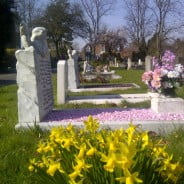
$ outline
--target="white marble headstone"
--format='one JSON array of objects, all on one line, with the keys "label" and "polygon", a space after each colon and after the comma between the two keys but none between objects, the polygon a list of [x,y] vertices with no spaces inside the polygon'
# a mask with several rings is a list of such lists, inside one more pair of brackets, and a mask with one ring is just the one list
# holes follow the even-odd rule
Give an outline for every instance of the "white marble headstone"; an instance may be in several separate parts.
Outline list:
[{"label": "white marble headstone", "polygon": [[79,75],[78,62],[78,58],[77,54],[75,50],[73,50],[71,55],[69,55],[69,59],[67,60],[68,70],[68,87],[69,91],[71,89],[77,89],[79,86]]},{"label": "white marble headstone", "polygon": [[[51,77],[51,66],[49,54],[47,45],[41,45],[46,43],[46,37],[45,28],[38,27],[37,32],[34,40],[32,40],[32,45],[24,49],[19,50],[15,53],[17,60],[17,77],[18,93],[17,91],[18,99],[18,113],[19,127],[23,123],[31,123],[38,122],[42,121],[45,116],[53,109],[53,97]],[[41,52],[34,47],[34,43],[35,39],[38,45],[45,49],[43,51],[44,55],[39,53]]]},{"label": "white marble headstone", "polygon": [[127,70],[131,69],[132,67],[132,63],[131,58],[128,58],[128,64],[127,62],[128,67],[127,65]]}]

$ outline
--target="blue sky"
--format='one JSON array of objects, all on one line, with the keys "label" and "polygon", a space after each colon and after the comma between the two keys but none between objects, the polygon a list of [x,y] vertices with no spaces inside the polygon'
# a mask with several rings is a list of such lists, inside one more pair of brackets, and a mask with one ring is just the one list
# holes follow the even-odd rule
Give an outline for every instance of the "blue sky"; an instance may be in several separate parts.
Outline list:
[{"label": "blue sky", "polygon": [[110,15],[104,17],[103,20],[104,23],[108,25],[107,26],[113,29],[114,28],[118,28],[123,26],[124,24],[125,26],[125,18],[124,18],[126,14],[126,10],[123,7],[123,0],[116,0],[116,5],[115,3],[113,11],[109,14]]}]

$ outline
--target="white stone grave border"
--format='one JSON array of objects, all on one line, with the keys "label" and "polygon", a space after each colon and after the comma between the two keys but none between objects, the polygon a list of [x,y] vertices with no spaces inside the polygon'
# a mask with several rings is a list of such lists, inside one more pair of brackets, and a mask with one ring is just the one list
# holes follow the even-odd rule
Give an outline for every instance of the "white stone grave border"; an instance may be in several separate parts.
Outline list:
[{"label": "white stone grave border", "polygon": [[[135,125],[136,125],[146,131],[151,131],[155,132],[159,134],[166,134],[171,132],[182,127],[183,129],[184,125],[184,120],[171,120],[173,121],[165,120],[142,120],[143,121],[136,120],[131,122]],[[83,122],[41,122],[39,123],[29,123],[21,125],[18,124],[16,127],[18,130],[19,128],[26,129],[33,128],[37,126],[41,129],[44,130],[49,130],[53,128],[54,127],[64,126],[65,127],[70,124],[74,125],[75,127],[80,128],[84,126]],[[130,121],[102,121],[98,120],[100,123],[100,128],[109,129],[114,129],[127,128],[130,123]]]}]

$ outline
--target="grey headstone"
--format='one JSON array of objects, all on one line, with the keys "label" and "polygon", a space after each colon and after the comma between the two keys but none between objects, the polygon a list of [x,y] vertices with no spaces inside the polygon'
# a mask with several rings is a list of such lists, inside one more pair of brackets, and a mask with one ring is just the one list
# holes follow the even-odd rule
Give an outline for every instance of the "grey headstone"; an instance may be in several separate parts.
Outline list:
[{"label": "grey headstone", "polygon": [[152,57],[150,56],[146,56],[145,61],[145,71],[151,71],[153,68],[152,61]]}]

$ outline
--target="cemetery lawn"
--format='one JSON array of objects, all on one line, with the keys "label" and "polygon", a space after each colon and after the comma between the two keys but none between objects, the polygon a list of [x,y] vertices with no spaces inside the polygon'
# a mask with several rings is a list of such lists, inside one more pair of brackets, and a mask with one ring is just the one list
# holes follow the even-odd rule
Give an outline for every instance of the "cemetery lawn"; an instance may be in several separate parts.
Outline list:
[{"label": "cemetery lawn", "polygon": [[36,145],[40,139],[47,135],[47,132],[43,132],[37,127],[24,131],[19,130],[15,130],[15,126],[18,121],[17,116],[17,85],[11,85],[4,87],[0,87],[0,145],[0,184],[29,184],[36,183],[36,178],[33,177],[28,170],[28,166],[29,158],[35,154]]},{"label": "cemetery lawn", "polygon": [[[116,74],[121,76],[123,78],[110,80],[110,84],[119,83],[134,83],[140,86],[140,88],[132,88],[124,90],[115,89],[111,91],[107,91],[99,92],[95,91],[74,93],[75,92],[69,92],[68,95],[71,96],[84,96],[99,95],[103,95],[120,94],[129,94],[142,93],[146,93],[147,91],[147,86],[141,81],[141,77],[144,72],[143,70],[127,70],[119,68],[111,68],[111,70],[115,70],[115,72]],[[95,84],[99,84],[101,83],[97,83]]]},{"label": "cemetery lawn", "polygon": [[[144,70],[127,70],[119,68],[111,68],[111,70],[115,70],[115,72],[116,74],[121,76],[123,78],[119,79],[116,79],[112,80],[109,82],[110,84],[117,83],[134,83],[141,87],[139,88],[132,88],[124,90],[116,89],[115,89],[111,91],[103,91],[101,92],[97,91],[79,92],[68,92],[68,96],[88,96],[99,95],[103,95],[122,94],[133,94],[142,93],[146,93],[149,91],[146,85],[141,81],[141,77],[144,72]],[[176,93],[178,97],[184,98],[184,86],[177,89],[176,88]],[[56,76],[54,76],[54,80],[53,80],[55,88],[56,90]],[[101,83],[97,83],[95,84],[99,84]]]},{"label": "cemetery lawn", "polygon": [[[32,128],[28,130],[15,130],[15,125],[18,121],[17,118],[17,85],[10,85],[5,87],[0,87],[0,184],[34,184],[39,183],[37,178],[28,171],[29,159],[35,157],[35,151],[38,141],[43,138],[47,137],[48,133],[41,131],[38,127]],[[181,130],[177,130],[171,134],[164,137],[163,138],[168,146],[168,151],[174,154],[174,159],[177,161],[181,161],[184,165],[184,129],[179,129]],[[65,105],[60,108],[80,108],[96,107],[95,105],[89,104],[78,105],[74,104]],[[133,76],[129,75],[129,80],[134,81],[141,81],[136,77],[131,77],[137,75],[130,71],[124,73],[132,73]],[[56,97],[56,76],[54,76],[54,94]],[[184,97],[184,88],[180,91],[180,95]],[[114,106],[113,104],[105,104],[104,107],[109,107]],[[124,101],[122,106],[132,106],[132,104],[126,104]],[[184,182],[180,182],[179,184],[184,184]],[[141,106],[139,103],[138,105],[140,108]],[[122,72],[118,70],[117,72]],[[136,72],[140,74],[141,72]]]}]

